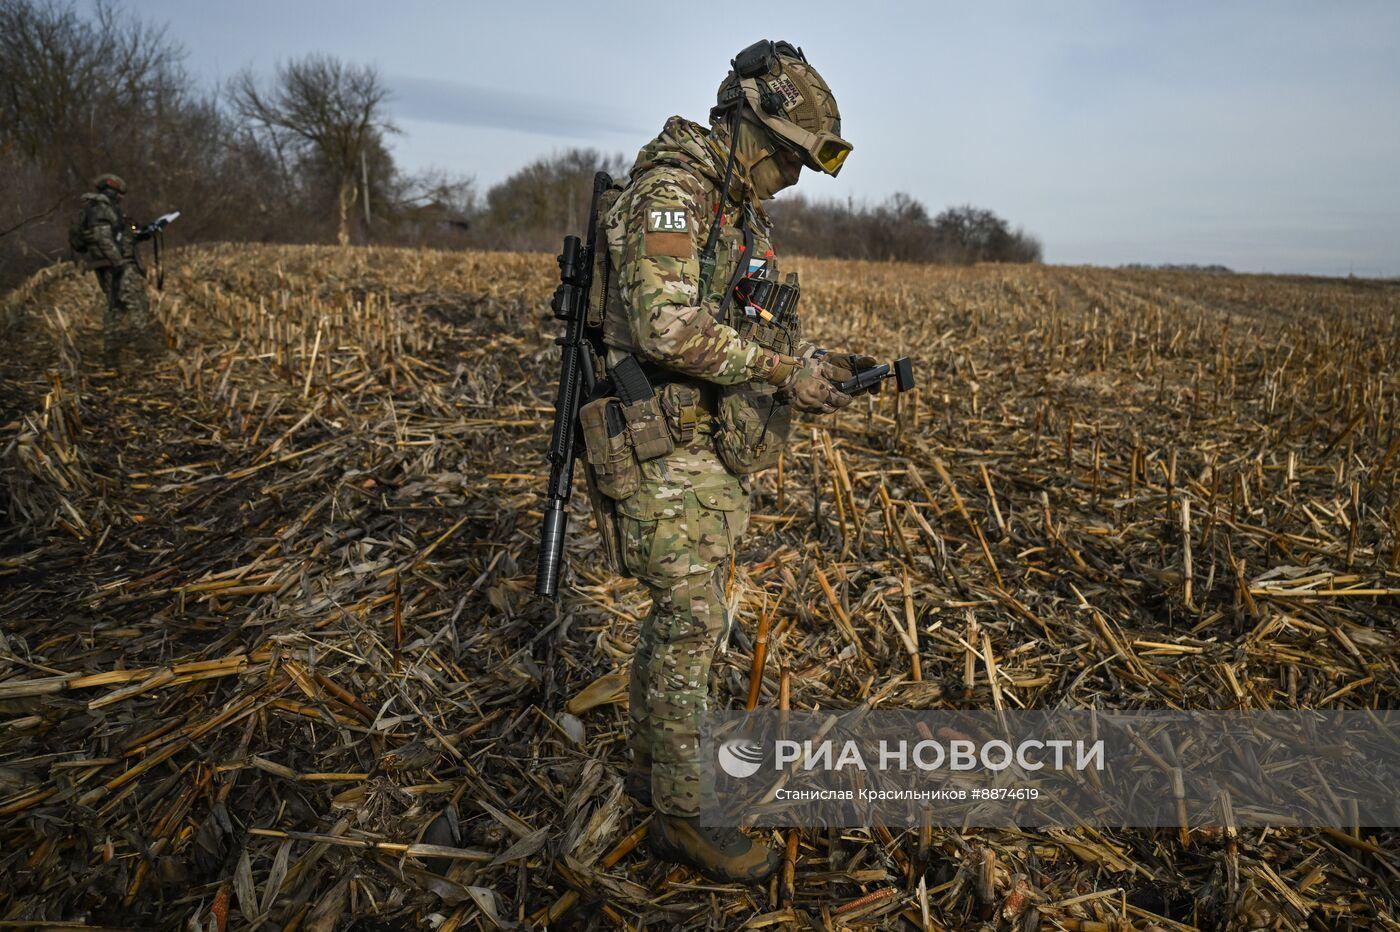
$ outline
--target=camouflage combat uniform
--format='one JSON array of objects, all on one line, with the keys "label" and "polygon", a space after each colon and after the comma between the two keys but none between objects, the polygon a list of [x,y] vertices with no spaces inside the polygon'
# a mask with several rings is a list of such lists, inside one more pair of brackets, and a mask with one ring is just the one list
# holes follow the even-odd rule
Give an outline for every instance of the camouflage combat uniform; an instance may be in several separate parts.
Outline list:
[{"label": "camouflage combat uniform", "polygon": [[144,331],[148,324],[148,303],[143,274],[137,263],[135,229],[126,217],[119,204],[103,193],[88,193],[83,195],[81,223],[87,248],[84,256],[88,267],[94,270],[106,300],[104,319],[104,342],[109,353],[127,339],[130,330]]},{"label": "camouflage combat uniform", "polygon": [[[745,481],[725,468],[715,451],[715,395],[719,386],[749,382],[764,350],[716,318],[735,269],[755,256],[772,263],[766,220],[738,172],[731,183],[708,294],[699,295],[700,257],[716,209],[724,168],[724,153],[701,125],[673,116],[658,138],[642,149],[625,190],[601,220],[613,271],[605,304],[604,337],[611,362],[630,352],[645,364],[654,385],[689,385],[698,391],[689,435],[668,455],[641,463],[641,487],[617,506],[624,569],[647,586],[654,604],[640,631],[631,670],[630,697],[631,748],[636,768],[650,769],[653,806],[667,816],[692,817],[699,813],[701,785],[698,731],[706,707],[710,663],[726,628],[725,590],[732,556],[749,522],[749,496]],[[748,227],[748,248],[741,227]]]}]

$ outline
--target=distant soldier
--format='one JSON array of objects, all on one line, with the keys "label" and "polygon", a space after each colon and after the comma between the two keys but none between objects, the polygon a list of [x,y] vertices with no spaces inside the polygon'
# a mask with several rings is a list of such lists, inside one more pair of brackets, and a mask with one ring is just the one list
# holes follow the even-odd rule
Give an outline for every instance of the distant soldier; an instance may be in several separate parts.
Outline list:
[{"label": "distant soldier", "polygon": [[[826,352],[803,339],[795,311],[797,282],[793,276],[780,275],[762,202],[797,182],[803,167],[836,176],[852,146],[839,136],[840,118],[832,92],[799,49],[785,42],[763,41],[741,51],[721,87],[707,127],[673,116],[657,138],[643,147],[624,188],[599,221],[608,256],[602,327],[609,372],[640,365],[658,392],[664,436],[638,433],[633,466],[610,463],[598,486],[617,503],[620,568],[646,585],[653,607],[641,626],[631,671],[629,792],[656,809],[649,840],[655,853],[726,881],[753,881],[769,874],[780,855],[733,829],[703,825],[699,817],[705,789],[698,741],[713,656],[727,631],[726,585],[737,546],[748,525],[750,475],[774,464],[788,437],[792,411],[826,415],[852,403],[836,386],[876,362],[871,357]],[[591,459],[607,448],[611,429],[587,439]]]},{"label": "distant soldier", "polygon": [[148,303],[143,274],[137,259],[137,230],[122,210],[121,203],[127,188],[122,179],[112,174],[103,174],[94,181],[95,190],[82,196],[83,205],[72,244],[89,268],[95,271],[106,300],[104,320],[104,351],[110,358],[128,338],[132,329],[144,333],[149,323]]}]

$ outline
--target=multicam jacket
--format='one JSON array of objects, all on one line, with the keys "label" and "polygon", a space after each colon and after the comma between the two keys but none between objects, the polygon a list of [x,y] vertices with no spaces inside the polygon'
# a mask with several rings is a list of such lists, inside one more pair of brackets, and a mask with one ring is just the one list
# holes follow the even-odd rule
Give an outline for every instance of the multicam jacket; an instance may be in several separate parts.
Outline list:
[{"label": "multicam jacket", "polygon": [[[613,268],[605,301],[604,340],[611,350],[631,353],[670,372],[721,385],[737,385],[753,378],[752,363],[765,350],[755,343],[741,339],[724,309],[723,297],[740,274],[773,260],[768,221],[736,167],[726,205],[717,204],[727,155],[715,145],[704,127],[677,116],[669,119],[660,135],[640,151],[628,185],[600,221]],[[700,256],[717,212],[722,225],[716,252],[716,265],[704,295],[700,295]]]},{"label": "multicam jacket", "polygon": [[81,222],[87,247],[85,254],[89,267],[98,268],[120,265],[124,262],[134,261],[136,243],[131,225],[118,205],[105,194],[97,193],[87,193],[82,196],[83,203]]}]

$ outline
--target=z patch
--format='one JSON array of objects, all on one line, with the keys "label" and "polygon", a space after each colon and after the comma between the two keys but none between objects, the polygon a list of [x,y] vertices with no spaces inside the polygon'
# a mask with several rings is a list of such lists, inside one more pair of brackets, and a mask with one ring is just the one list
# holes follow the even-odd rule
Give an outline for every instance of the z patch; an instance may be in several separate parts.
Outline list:
[{"label": "z patch", "polygon": [[689,232],[691,227],[687,209],[682,208],[649,209],[648,216],[647,232]]}]

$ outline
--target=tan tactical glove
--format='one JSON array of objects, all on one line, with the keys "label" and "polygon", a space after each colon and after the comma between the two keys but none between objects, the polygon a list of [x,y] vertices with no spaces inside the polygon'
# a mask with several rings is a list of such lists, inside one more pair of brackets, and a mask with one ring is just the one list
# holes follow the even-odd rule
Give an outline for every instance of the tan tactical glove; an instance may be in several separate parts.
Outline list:
[{"label": "tan tactical glove", "polygon": [[790,381],[795,371],[803,366],[805,361],[768,350],[759,348],[757,354],[749,364],[750,375],[755,380],[765,382],[771,385],[782,387]]},{"label": "tan tactical glove", "polygon": [[791,397],[795,408],[805,413],[830,414],[851,404],[853,400],[852,396],[844,394],[822,375],[817,367],[805,366],[795,372],[790,383],[784,387]]},{"label": "tan tactical glove", "polygon": [[853,399],[838,390],[821,374],[819,361],[814,359],[799,359],[775,353],[768,353],[754,361],[753,368],[757,378],[786,391],[791,396],[793,405],[796,409],[805,413],[830,414],[850,404]]},{"label": "tan tactical glove", "polygon": [[[877,359],[868,355],[829,353],[818,358],[819,371],[828,381],[838,385],[852,378],[859,372],[874,367],[880,363]],[[879,394],[881,383],[876,382],[869,390],[870,394]]]}]

